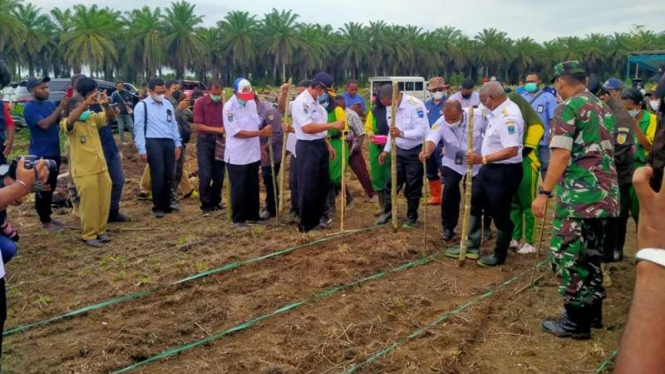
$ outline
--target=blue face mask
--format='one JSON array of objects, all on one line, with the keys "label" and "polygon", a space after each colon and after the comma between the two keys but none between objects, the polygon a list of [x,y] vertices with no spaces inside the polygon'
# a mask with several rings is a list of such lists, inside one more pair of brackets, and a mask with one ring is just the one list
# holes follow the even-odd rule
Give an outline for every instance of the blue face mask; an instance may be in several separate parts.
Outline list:
[{"label": "blue face mask", "polygon": [[86,110],[80,115],[79,120],[83,122],[87,121],[90,117],[92,113],[90,110]]},{"label": "blue face mask", "polygon": [[537,83],[536,83],[530,82],[532,83],[526,83],[524,87],[527,92],[532,93],[536,92],[538,90],[538,86]]},{"label": "blue face mask", "polygon": [[318,101],[320,104],[327,103],[329,98],[329,96],[326,92],[318,97]]}]

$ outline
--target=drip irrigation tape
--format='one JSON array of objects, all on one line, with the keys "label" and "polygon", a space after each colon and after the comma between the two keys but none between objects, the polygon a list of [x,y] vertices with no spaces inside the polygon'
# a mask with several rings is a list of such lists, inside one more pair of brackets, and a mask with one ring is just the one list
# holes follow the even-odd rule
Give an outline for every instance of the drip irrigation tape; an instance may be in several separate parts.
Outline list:
[{"label": "drip irrigation tape", "polygon": [[348,283],[334,287],[305,299],[279,308],[272,312],[247,321],[226,330],[192,342],[166,350],[145,360],[133,364],[113,372],[110,374],[116,374],[125,373],[151,363],[210,342],[240,331],[245,330],[275,315],[282,314],[308,304],[314,303],[341,291],[357,286],[370,281],[382,278],[388,275],[392,274],[418,266],[424,265],[441,256],[440,251],[427,257],[403,264],[397,267]]},{"label": "drip irrigation tape", "polygon": [[599,374],[604,372],[608,369],[612,362],[616,357],[618,353],[618,349],[614,349],[614,350],[610,355],[610,356],[603,361],[601,363],[597,369],[594,373]]},{"label": "drip irrigation tape", "polygon": [[[532,270],[529,270],[512,278],[489,290],[474,299],[451,311],[446,312],[441,315],[437,319],[426,326],[415,331],[409,335],[401,338],[392,344],[381,349],[368,358],[358,364],[354,364],[351,368],[345,371],[344,374],[350,374],[372,362],[373,362],[389,353],[395,349],[419,337],[429,330],[446,321],[451,317],[466,311],[468,309],[474,305],[492,296],[500,290],[506,287],[518,279],[529,273]],[[543,261],[537,266],[540,267],[548,261]]]},{"label": "drip irrigation tape", "polygon": [[284,255],[299,249],[310,247],[335,239],[354,235],[360,233],[369,231],[380,226],[371,226],[366,228],[341,232],[330,236],[307,243],[291,247],[262,256],[253,258],[238,262],[233,262],[217,268],[193,274],[185,278],[143,290],[108,299],[76,310],[35,322],[21,325],[8,329],[3,332],[3,337],[9,336],[18,332],[24,332],[30,329],[48,324],[65,319],[75,317],[86,313],[92,311],[115,305],[131,300],[140,298],[164,287],[183,284],[191,281],[227,271],[275,257]]}]

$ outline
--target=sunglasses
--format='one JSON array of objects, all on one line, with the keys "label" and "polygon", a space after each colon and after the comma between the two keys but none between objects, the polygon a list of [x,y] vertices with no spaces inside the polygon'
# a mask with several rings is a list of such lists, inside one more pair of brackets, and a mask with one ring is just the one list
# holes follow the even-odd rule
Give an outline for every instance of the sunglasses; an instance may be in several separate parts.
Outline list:
[{"label": "sunglasses", "polygon": [[443,92],[447,89],[445,88],[434,88],[436,89],[432,89],[429,91],[434,92]]}]

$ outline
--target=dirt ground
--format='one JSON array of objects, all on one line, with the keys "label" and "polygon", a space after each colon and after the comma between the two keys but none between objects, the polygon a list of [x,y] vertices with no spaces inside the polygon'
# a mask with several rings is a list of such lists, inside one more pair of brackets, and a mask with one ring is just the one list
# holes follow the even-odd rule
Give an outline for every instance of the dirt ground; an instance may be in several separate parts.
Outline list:
[{"label": "dirt ground", "polygon": [[[384,227],[338,237],[339,215],[331,230],[301,235],[290,225],[253,226],[247,233],[233,233],[224,210],[206,219],[200,216],[197,199],[182,201],[182,211],[158,221],[150,215],[150,203],[134,201],[143,166],[132,156],[124,161],[127,179],[122,210],[133,216],[132,223],[111,225],[109,232],[114,242],[103,249],[89,249],[79,240],[79,219],[65,211],[55,217],[67,222],[68,231],[56,235],[42,232],[31,204],[12,209],[9,217],[22,234],[20,253],[7,267],[8,315],[5,329],[59,315],[100,301],[141,290],[158,288],[144,296],[6,337],[4,342],[3,373],[109,373],[167,350],[217,333],[325,291],[439,252],[445,248],[440,239],[440,211],[434,207],[427,207],[428,232],[425,238],[422,217],[419,229],[393,231]],[[133,370],[138,373],[343,373],[380,351],[470,301],[478,302],[414,339],[406,341],[355,372],[362,373],[592,373],[618,345],[632,293],[635,266],[628,260],[615,266],[605,310],[606,329],[594,331],[593,340],[582,342],[556,339],[539,331],[542,318],[559,316],[562,301],[556,290],[556,281],[546,265],[537,272],[543,276],[535,288],[518,291],[528,284],[535,257],[511,253],[505,266],[483,270],[470,261],[463,269],[441,255],[426,264],[395,271],[266,319],[249,328]],[[376,204],[369,201],[355,179],[349,183],[357,201],[345,224],[347,230],[369,227],[375,219]],[[325,238],[330,240],[176,285],[167,284],[193,274]],[[480,295],[519,274],[519,278],[491,296],[479,300]],[[628,255],[634,254],[634,228],[629,229]],[[494,243],[485,242],[482,247],[488,251]]]}]

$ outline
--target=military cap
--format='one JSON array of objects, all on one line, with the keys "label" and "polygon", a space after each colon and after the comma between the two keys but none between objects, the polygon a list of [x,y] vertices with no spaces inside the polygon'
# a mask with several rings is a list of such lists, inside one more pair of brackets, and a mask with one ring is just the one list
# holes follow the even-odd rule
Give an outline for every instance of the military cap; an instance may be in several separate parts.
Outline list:
[{"label": "military cap", "polygon": [[554,83],[558,77],[562,76],[566,76],[575,74],[586,75],[586,71],[579,61],[568,61],[557,64],[554,68],[554,75],[550,83]]}]

